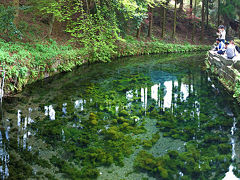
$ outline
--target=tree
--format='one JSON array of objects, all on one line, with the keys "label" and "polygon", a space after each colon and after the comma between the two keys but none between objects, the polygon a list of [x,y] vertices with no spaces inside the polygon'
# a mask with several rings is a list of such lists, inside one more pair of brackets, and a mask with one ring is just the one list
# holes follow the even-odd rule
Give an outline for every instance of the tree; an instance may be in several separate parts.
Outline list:
[{"label": "tree", "polygon": [[201,41],[205,40],[204,39],[204,30],[205,22],[204,24],[205,18],[205,12],[204,14],[205,6],[205,0],[202,0],[202,4],[201,17]]},{"label": "tree", "polygon": [[194,17],[192,18],[193,20],[193,24],[192,37],[192,41],[194,42],[195,33],[196,29],[196,16],[197,4],[197,0],[194,0],[194,11],[193,9],[194,13]]},{"label": "tree", "polygon": [[209,19],[209,0],[206,0],[206,25],[208,29]]},{"label": "tree", "polygon": [[12,6],[6,6],[0,5],[0,37],[8,41],[11,40],[21,39],[22,38],[22,34],[21,33],[17,28],[15,22],[14,24],[14,20],[16,20],[15,14],[16,14],[15,8]]},{"label": "tree", "polygon": [[15,9],[14,22],[15,26],[16,25],[18,24],[19,10],[19,0],[13,0],[13,5]]},{"label": "tree", "polygon": [[175,39],[176,33],[176,17],[177,7],[176,9],[177,4],[177,0],[175,0],[174,13],[174,20],[173,29],[172,38]]},{"label": "tree", "polygon": [[148,18],[149,22],[148,27],[148,37],[150,37],[151,36],[153,20],[153,8],[158,5],[158,6],[161,5],[167,1],[165,0],[136,0],[138,6],[141,7],[141,11],[139,7],[136,12],[140,12],[141,16],[136,17],[137,21],[137,32],[136,36],[139,40],[141,32],[142,25],[143,27],[143,22],[142,22],[145,17],[146,19],[146,12],[148,12]]},{"label": "tree", "polygon": [[225,25],[228,27],[230,22],[235,20],[237,16],[240,6],[240,1],[238,0],[227,0],[222,3],[220,3],[221,10],[221,14],[223,17]]},{"label": "tree", "polygon": [[162,7],[162,27],[161,36],[163,39],[165,35],[166,23],[166,8],[164,4]]},{"label": "tree", "polygon": [[56,15],[52,14],[50,19],[49,20],[49,25],[48,36],[47,34],[48,38],[50,38],[53,30],[53,25],[55,21],[55,16]]},{"label": "tree", "polygon": [[141,30],[142,26],[142,22],[141,25],[138,27],[136,37],[138,39],[140,39]]},{"label": "tree", "polygon": [[177,4],[180,3],[179,8],[179,10],[183,11],[183,0],[178,0]]},{"label": "tree", "polygon": [[192,19],[192,15],[193,5],[193,0],[190,0],[190,16]]},{"label": "tree", "polygon": [[163,8],[161,8],[162,10],[162,25],[161,36],[163,39],[165,35],[166,25],[166,15],[167,5],[169,4],[170,0],[165,0],[167,1],[161,1],[163,2],[159,5]]},{"label": "tree", "polygon": [[218,27],[220,24],[220,0],[218,0],[218,9],[217,16],[218,22],[217,20]]},{"label": "tree", "polygon": [[153,9],[150,5],[149,7],[149,18],[148,16],[149,21],[148,32],[148,37],[150,38],[152,34],[152,30],[153,20]]},{"label": "tree", "polygon": [[47,37],[50,38],[53,30],[54,24],[56,17],[60,18],[59,17],[59,13],[60,3],[59,4],[58,0],[39,0],[37,1],[33,0],[29,0],[28,3],[28,4],[31,8],[27,11],[31,11],[36,15],[40,15],[43,19],[47,19],[49,26],[47,33]]}]

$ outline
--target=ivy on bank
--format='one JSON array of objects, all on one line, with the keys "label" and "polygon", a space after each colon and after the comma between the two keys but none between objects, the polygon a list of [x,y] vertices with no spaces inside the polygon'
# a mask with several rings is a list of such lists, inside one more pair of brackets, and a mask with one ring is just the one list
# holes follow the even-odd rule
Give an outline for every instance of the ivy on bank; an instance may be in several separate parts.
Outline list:
[{"label": "ivy on bank", "polygon": [[210,46],[199,46],[187,44],[188,45],[168,44],[158,41],[154,41],[146,42],[133,40],[131,41],[122,41],[118,42],[110,54],[108,50],[104,51],[104,46],[98,54],[97,49],[94,54],[88,53],[88,49],[82,48],[74,48],[70,45],[58,45],[55,41],[51,40],[47,42],[34,44],[15,42],[17,43],[6,42],[2,40],[0,43],[0,57],[1,65],[6,71],[6,81],[5,92],[9,93],[15,91],[20,91],[25,85],[52,75],[61,72],[71,71],[75,67],[87,62],[89,63],[102,62],[109,62],[115,58],[127,56],[149,54],[182,52],[201,51],[208,50]]},{"label": "ivy on bank", "polygon": [[117,57],[129,56],[136,55],[145,55],[152,54],[171,53],[191,52],[198,51],[206,51],[210,49],[210,46],[202,45],[194,45],[188,44],[184,45],[180,44],[171,44],[159,41],[151,41],[147,42],[139,41],[132,41],[128,42],[120,42],[117,51]]}]

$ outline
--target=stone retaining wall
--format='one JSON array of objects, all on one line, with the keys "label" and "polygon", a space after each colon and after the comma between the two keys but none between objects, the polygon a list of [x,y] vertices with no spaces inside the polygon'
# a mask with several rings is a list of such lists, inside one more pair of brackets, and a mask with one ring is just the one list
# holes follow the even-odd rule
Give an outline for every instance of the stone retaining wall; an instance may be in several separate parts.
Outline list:
[{"label": "stone retaining wall", "polygon": [[[237,83],[239,83],[240,85],[240,55],[237,56],[232,59],[229,59],[225,56],[227,55],[220,55],[215,52],[217,51],[209,51],[208,53],[208,57],[206,61],[206,64],[209,69],[211,69],[211,72],[217,75],[219,77],[218,78],[227,89],[232,92],[235,93],[235,88]],[[236,99],[240,99],[240,98],[238,98]]]}]

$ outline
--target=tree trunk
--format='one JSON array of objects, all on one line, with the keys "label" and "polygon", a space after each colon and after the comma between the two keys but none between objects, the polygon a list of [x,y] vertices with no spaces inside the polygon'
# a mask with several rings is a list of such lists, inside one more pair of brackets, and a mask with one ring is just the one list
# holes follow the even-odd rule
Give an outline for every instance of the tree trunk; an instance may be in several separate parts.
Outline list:
[{"label": "tree trunk", "polygon": [[205,15],[204,10],[205,6],[204,8],[205,4],[204,1],[206,0],[202,0],[202,8],[201,17],[202,15],[201,20],[201,41],[205,40],[204,39],[204,27]]},{"label": "tree trunk", "polygon": [[217,17],[218,15],[217,19],[218,17],[218,27],[220,24],[220,0],[218,0],[218,12]]},{"label": "tree trunk", "polygon": [[229,22],[228,22],[224,24],[227,24],[225,25],[226,29],[225,30],[227,35],[229,31]]},{"label": "tree trunk", "polygon": [[[85,0],[86,8],[87,15],[88,14],[90,14],[90,12],[88,0]],[[100,2],[101,4],[101,1]]]},{"label": "tree trunk", "polygon": [[174,18],[173,31],[172,38],[175,39],[176,33],[176,13],[177,9],[176,8],[177,4],[177,0],[175,0],[174,13]]},{"label": "tree trunk", "polygon": [[[240,25],[238,25],[238,34],[240,40]],[[240,19],[240,12],[239,10],[238,17],[239,15],[239,21]]]},{"label": "tree trunk", "polygon": [[192,42],[194,42],[195,33],[196,29],[196,22],[195,18],[196,14],[196,3],[197,5],[196,1],[198,0],[195,0],[194,3],[194,14],[193,25],[192,38]]},{"label": "tree trunk", "polygon": [[14,24],[17,25],[18,24],[19,10],[19,0],[13,0],[13,5],[15,9],[14,20]]},{"label": "tree trunk", "polygon": [[139,39],[140,37],[141,30],[142,24],[141,22],[141,24],[137,30],[137,33],[136,38]]},{"label": "tree trunk", "polygon": [[208,29],[209,21],[208,23],[209,19],[209,0],[206,0],[206,26]]},{"label": "tree trunk", "polygon": [[183,0],[180,0],[180,3],[179,10],[183,10]]},{"label": "tree trunk", "polygon": [[162,18],[163,16],[162,21],[162,31],[161,36],[163,39],[165,35],[166,23],[166,9],[163,5],[163,14]]},{"label": "tree trunk", "polygon": [[192,17],[193,5],[192,7],[193,3],[193,0],[190,0],[190,15],[191,19]]},{"label": "tree trunk", "polygon": [[149,17],[149,22],[148,33],[148,37],[151,38],[152,32],[153,18],[153,8],[149,6],[149,15],[148,19]]},{"label": "tree trunk", "polygon": [[55,17],[53,13],[52,16],[49,21],[49,25],[48,38],[50,38],[52,33],[54,21],[55,21]]},{"label": "tree trunk", "polygon": [[[240,40],[240,25],[238,25],[238,34]],[[240,19],[240,11],[238,15],[239,17]]]},{"label": "tree trunk", "polygon": [[[189,8],[190,6],[189,11],[189,27],[191,27],[193,24],[193,15],[192,17],[193,11],[192,13],[193,9],[193,6],[192,8],[193,2],[193,0],[190,0],[190,4]],[[193,29],[189,28],[188,31],[187,37],[189,33],[190,35],[192,30]]]}]

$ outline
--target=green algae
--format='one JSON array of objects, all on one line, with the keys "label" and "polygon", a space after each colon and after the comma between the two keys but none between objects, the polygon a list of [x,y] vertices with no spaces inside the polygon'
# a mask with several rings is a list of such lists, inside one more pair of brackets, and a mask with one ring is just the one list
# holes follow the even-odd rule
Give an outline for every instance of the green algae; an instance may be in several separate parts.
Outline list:
[{"label": "green algae", "polygon": [[146,148],[150,148],[155,144],[157,144],[155,143],[159,140],[160,136],[158,132],[154,134],[153,134],[151,139],[147,140],[143,140],[143,146]]}]

